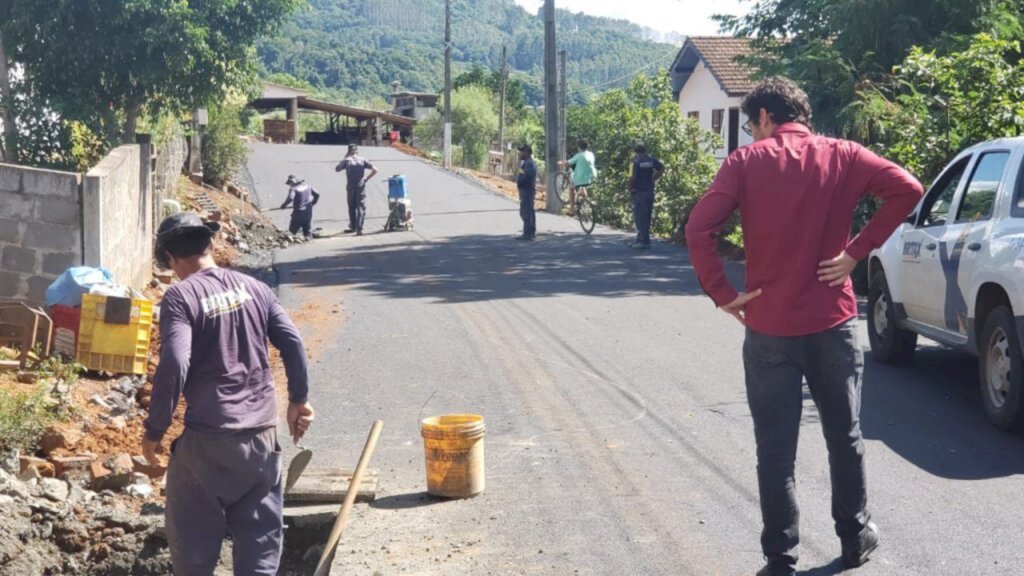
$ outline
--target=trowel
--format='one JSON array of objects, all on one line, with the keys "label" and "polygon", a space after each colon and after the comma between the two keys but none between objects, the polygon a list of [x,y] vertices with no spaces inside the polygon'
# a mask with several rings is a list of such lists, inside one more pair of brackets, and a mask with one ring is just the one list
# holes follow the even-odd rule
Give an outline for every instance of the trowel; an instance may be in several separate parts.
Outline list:
[{"label": "trowel", "polygon": [[301,445],[297,438],[293,437],[293,442],[296,448],[300,450],[290,462],[287,473],[284,491],[286,493],[290,490],[299,479],[312,458],[313,454],[311,450]]}]

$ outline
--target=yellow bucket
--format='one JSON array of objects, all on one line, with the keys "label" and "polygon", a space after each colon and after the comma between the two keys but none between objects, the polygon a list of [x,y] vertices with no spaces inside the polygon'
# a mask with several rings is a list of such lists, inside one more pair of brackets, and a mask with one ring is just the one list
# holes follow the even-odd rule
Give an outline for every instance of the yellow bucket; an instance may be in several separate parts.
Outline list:
[{"label": "yellow bucket", "polygon": [[485,424],[482,416],[467,414],[454,414],[423,419],[421,425],[421,434],[424,440],[427,486],[428,492],[433,495],[449,498],[467,498],[483,492],[485,487],[484,448]]}]

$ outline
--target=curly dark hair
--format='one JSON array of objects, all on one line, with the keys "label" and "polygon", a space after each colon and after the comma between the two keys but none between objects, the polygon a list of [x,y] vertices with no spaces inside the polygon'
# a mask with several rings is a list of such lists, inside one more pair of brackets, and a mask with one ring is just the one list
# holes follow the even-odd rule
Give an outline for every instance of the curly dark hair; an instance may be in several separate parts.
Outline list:
[{"label": "curly dark hair", "polygon": [[807,95],[795,82],[783,76],[775,76],[764,79],[759,83],[746,95],[741,104],[742,111],[750,118],[757,122],[760,109],[765,109],[775,124],[794,122],[811,127],[812,109]]}]

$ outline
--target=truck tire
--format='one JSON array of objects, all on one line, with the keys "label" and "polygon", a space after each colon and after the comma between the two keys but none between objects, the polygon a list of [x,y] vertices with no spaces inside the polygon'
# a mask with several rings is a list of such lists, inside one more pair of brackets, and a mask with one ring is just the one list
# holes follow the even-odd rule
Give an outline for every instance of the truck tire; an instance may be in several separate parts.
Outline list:
[{"label": "truck tire", "polygon": [[897,363],[909,361],[916,350],[917,334],[901,328],[897,324],[895,309],[884,272],[879,271],[871,280],[869,289],[867,314],[869,339],[874,358],[883,363]]},{"label": "truck tire", "polygon": [[1020,432],[1024,431],[1024,358],[1021,351],[1015,319],[1010,308],[1004,304],[994,308],[985,320],[982,336],[979,342],[979,379],[983,404],[990,421],[1000,428]]}]

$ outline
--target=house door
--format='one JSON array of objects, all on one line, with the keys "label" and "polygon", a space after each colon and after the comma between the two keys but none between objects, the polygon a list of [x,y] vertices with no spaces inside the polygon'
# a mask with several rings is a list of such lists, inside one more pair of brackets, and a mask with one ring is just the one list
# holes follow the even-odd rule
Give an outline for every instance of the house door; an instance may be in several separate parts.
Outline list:
[{"label": "house door", "polygon": [[740,114],[739,108],[729,108],[728,133],[728,152],[731,153],[739,147]]}]

